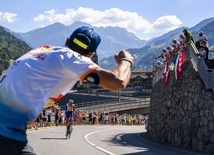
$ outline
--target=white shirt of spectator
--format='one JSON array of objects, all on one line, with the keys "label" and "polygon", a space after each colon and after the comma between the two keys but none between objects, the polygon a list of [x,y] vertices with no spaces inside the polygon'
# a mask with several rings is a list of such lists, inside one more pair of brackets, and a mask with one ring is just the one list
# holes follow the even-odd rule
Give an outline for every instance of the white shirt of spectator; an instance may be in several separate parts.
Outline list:
[{"label": "white shirt of spectator", "polygon": [[203,34],[202,36],[199,36],[199,41],[205,40],[203,41],[208,41],[208,40],[207,36]]}]

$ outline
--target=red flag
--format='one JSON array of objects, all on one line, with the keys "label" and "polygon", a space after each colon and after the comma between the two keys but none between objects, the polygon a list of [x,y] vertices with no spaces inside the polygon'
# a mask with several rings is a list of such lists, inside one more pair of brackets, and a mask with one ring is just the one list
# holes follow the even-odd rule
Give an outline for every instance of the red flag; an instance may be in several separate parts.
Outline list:
[{"label": "red flag", "polygon": [[183,68],[186,57],[186,50],[184,50],[180,52],[177,58],[175,66],[175,75],[176,79],[182,76],[183,74]]},{"label": "red flag", "polygon": [[168,85],[167,84],[169,80],[170,71],[169,66],[170,62],[167,62],[165,65],[165,69],[163,73],[163,77],[164,85]]}]

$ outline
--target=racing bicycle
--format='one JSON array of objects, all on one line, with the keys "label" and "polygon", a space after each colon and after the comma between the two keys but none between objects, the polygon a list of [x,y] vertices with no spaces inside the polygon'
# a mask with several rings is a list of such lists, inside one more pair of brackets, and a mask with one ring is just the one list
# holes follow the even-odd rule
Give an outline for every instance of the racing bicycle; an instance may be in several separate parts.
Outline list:
[{"label": "racing bicycle", "polygon": [[65,133],[66,139],[70,139],[72,131],[73,131],[72,120],[72,118],[69,118],[68,123],[66,129],[66,135]]}]

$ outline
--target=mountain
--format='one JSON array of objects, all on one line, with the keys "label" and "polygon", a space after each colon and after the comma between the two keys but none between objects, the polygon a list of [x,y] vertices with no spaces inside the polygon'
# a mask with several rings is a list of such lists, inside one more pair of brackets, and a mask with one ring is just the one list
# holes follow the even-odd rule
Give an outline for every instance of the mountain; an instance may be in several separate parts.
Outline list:
[{"label": "mountain", "polygon": [[200,27],[203,27],[212,22],[213,20],[214,22],[214,17],[210,18],[204,20],[200,22],[196,25],[191,28],[190,31],[198,31],[202,28]]},{"label": "mountain", "polygon": [[178,28],[174,30],[170,31],[169,32],[162,35],[154,39],[153,39],[146,44],[148,46],[149,46],[153,45],[157,43],[161,40],[163,40],[167,38],[171,38],[177,35],[178,34],[182,33],[182,30],[188,27],[180,27],[182,28]]},{"label": "mountain", "polygon": [[[101,59],[105,57],[108,57],[118,52],[122,49],[135,48],[139,48],[143,46],[147,43],[147,41],[137,38],[134,34],[129,32],[125,29],[117,27],[105,27],[107,28],[101,27],[93,27],[98,33],[102,39],[100,45],[97,50],[98,52],[99,59]],[[55,23],[51,25],[42,28],[36,29],[26,33],[18,33],[17,37],[18,37],[27,43],[33,48],[35,48],[42,45],[55,45],[64,46],[65,41],[75,29],[81,26],[87,26],[92,27],[92,26],[86,23],[80,22],[74,22],[74,23],[68,26],[66,26],[60,23]]]},{"label": "mountain", "polygon": [[2,73],[2,71],[8,68],[10,64],[11,58],[12,60],[16,59],[22,55],[26,53],[26,51],[32,50],[31,49],[28,44],[27,44],[21,40],[17,38],[13,35],[11,34],[10,30],[4,27],[0,26],[0,76]]},{"label": "mountain", "polygon": [[[168,45],[172,45],[172,40],[175,39],[179,40],[179,35],[182,34],[183,29],[186,28],[191,31],[196,41],[198,38],[198,32],[202,31],[208,36],[209,40],[209,45],[214,45],[214,18],[210,18],[202,21],[193,27],[190,28],[186,27],[181,27],[179,28],[152,39],[148,41],[142,40],[138,38],[132,33],[129,32],[125,29],[117,27],[93,27],[99,34],[101,36],[102,40],[98,49],[98,53],[99,65],[106,69],[110,69],[117,65],[116,64],[113,57],[115,53],[120,51],[122,49],[128,50],[134,57],[133,70],[143,68],[152,69],[157,60],[153,58],[161,54],[163,48]],[[80,22],[74,22],[72,25],[66,26],[60,23],[56,23],[42,28],[36,29],[26,33],[18,33],[12,32],[8,29],[6,30],[18,38],[24,41],[29,45],[34,48],[41,45],[61,45],[63,46],[66,39],[75,29],[83,25],[87,26],[92,27],[92,26],[86,23]]]},{"label": "mountain", "polygon": [[67,38],[65,37],[70,35],[70,30],[64,25],[60,23],[56,23],[49,26],[41,28],[36,29],[26,33],[19,33],[19,35],[23,38],[25,42],[29,43],[29,45],[33,48],[35,48],[42,45],[64,45],[66,39]]},{"label": "mountain", "polygon": [[[195,39],[196,40],[198,40],[198,33],[199,31],[203,31],[206,36],[207,34],[209,45],[214,45],[214,18],[210,18],[202,21],[198,24],[191,28],[186,27],[182,27],[174,30],[162,35],[162,36],[155,38],[150,41],[144,46],[140,48],[131,48],[127,49],[134,57],[134,63],[132,68],[133,70],[143,68],[149,69],[153,69],[154,64],[156,63],[157,59],[153,59],[162,53],[162,49],[167,46],[172,44],[172,40],[175,39],[179,40],[179,35],[182,34],[183,29],[186,28],[190,31]],[[113,56],[107,58],[105,58],[99,61],[99,65],[104,68],[109,69],[113,68],[116,64],[113,58]]]},{"label": "mountain", "polygon": [[199,29],[199,31],[197,31],[192,32],[193,36],[197,39],[196,40],[198,39],[197,35],[198,37],[198,32],[200,31],[204,31],[202,32],[207,35],[208,39],[208,42],[210,46],[214,46],[214,18],[213,21],[209,23],[208,23],[204,26]]}]

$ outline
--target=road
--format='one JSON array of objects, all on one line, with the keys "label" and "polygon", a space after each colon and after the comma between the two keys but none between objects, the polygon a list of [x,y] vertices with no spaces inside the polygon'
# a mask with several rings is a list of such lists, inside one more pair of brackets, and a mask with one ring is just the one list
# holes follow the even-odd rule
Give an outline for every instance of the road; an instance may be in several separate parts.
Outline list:
[{"label": "road", "polygon": [[31,144],[38,155],[100,155],[160,155],[199,155],[199,153],[193,152],[191,151],[159,144],[149,141],[145,136],[146,131],[144,126],[127,126],[117,125],[113,126],[107,125],[80,125],[78,126],[74,126],[74,130],[71,136],[71,139],[65,140],[65,126],[55,127],[40,128],[37,130],[28,131],[27,136],[28,134],[29,143]]}]

